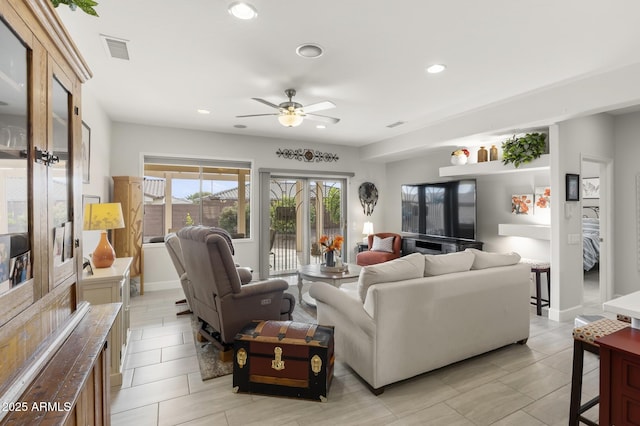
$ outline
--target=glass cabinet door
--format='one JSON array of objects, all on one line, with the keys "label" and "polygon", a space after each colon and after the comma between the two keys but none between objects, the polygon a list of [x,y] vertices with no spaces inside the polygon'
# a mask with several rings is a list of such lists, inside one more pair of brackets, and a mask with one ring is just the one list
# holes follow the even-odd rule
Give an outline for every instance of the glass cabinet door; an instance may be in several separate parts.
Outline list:
[{"label": "glass cabinet door", "polygon": [[51,118],[50,124],[51,130],[51,140],[49,147],[51,156],[47,170],[49,186],[49,223],[53,228],[53,249],[54,285],[60,284],[61,280],[72,274],[75,270],[72,260],[74,251],[73,246],[73,227],[71,215],[71,208],[73,181],[71,177],[72,167],[70,148],[72,140],[71,123],[71,93],[57,77],[55,71],[52,79]]},{"label": "glass cabinet door", "polygon": [[0,294],[6,293],[31,278],[30,246],[29,224],[30,220],[29,189],[28,134],[28,50],[7,26],[4,21],[0,20],[0,233]]}]

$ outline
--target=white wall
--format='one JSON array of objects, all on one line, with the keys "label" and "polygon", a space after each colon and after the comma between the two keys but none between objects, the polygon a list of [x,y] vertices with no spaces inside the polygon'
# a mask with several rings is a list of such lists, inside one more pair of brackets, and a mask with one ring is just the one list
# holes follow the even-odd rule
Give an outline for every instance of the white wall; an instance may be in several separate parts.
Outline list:
[{"label": "white wall", "polygon": [[[569,320],[582,312],[583,285],[582,244],[569,244],[568,238],[570,234],[582,235],[581,202],[565,202],[565,177],[567,173],[581,173],[581,160],[583,156],[592,156],[608,159],[613,159],[614,146],[613,141],[614,132],[612,115],[598,114],[590,116],[568,120],[552,127],[550,134],[551,172],[551,184],[559,202],[558,209],[552,209],[552,291],[549,318],[556,320]],[[566,214],[568,208],[572,214],[568,218]]]},{"label": "white wall", "polygon": [[[88,125],[91,130],[90,151],[90,182],[83,185],[83,195],[90,195],[99,196],[102,202],[110,202],[109,193],[111,146],[111,121],[92,95],[89,82],[83,89],[82,96],[82,121]],[[82,246],[83,257],[88,257],[98,243],[100,236],[100,231],[83,231]]]},{"label": "white wall", "polygon": [[[191,157],[195,156],[219,159],[253,161],[253,182],[257,182],[257,173],[260,168],[287,170],[334,172],[352,172],[356,175],[349,180],[348,193],[348,236],[350,246],[362,240],[362,227],[365,219],[358,197],[358,188],[364,181],[371,181],[379,188],[384,184],[385,176],[384,167],[371,163],[367,164],[360,162],[357,149],[345,146],[303,142],[287,141],[249,136],[242,136],[202,131],[158,127],[124,123],[114,123],[112,128],[111,175],[125,175],[142,176],[144,154],[161,154]],[[233,241],[236,252],[235,260],[244,266],[249,266],[257,271],[259,250],[257,241],[258,215],[251,215],[252,238],[245,241]],[[323,152],[336,153],[340,160],[333,162],[304,162],[278,157],[275,152],[280,148],[308,148]],[[258,185],[252,185],[251,194],[252,211],[256,211],[258,196]],[[374,210],[372,221],[381,228],[380,216]],[[381,191],[378,205],[385,202],[386,194]]]},{"label": "white wall", "polygon": [[615,199],[616,203],[615,216],[615,254],[614,258],[615,280],[614,294],[621,295],[640,290],[639,253],[638,239],[639,215],[637,204],[637,187],[636,180],[640,170],[639,162],[640,156],[640,112],[615,117]]},{"label": "white wall", "polygon": [[[484,242],[484,250],[500,252],[515,251],[525,257],[549,261],[550,255],[550,245],[549,241],[518,237],[506,237],[498,235],[498,224],[503,223],[528,224],[549,224],[550,218],[548,211],[526,216],[522,215],[516,216],[511,214],[511,194],[533,194],[535,187],[549,185],[549,172],[542,171],[532,172],[523,171],[515,173],[485,176],[468,176],[477,180],[477,240]],[[389,202],[385,203],[384,216],[387,229],[392,232],[401,232],[401,184],[434,182],[458,179],[456,178],[439,178],[439,168],[450,165],[451,148],[435,149],[409,160],[393,162],[386,165],[386,174],[387,178],[384,192],[388,194]]]}]

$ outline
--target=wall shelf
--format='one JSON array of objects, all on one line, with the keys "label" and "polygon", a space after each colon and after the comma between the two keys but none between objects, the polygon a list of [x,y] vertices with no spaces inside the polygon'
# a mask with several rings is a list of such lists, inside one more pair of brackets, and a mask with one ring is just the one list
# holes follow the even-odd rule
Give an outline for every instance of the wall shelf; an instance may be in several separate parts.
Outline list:
[{"label": "wall shelf", "polygon": [[438,168],[440,177],[469,176],[487,175],[507,173],[531,171],[544,170],[548,170],[550,165],[549,154],[544,154],[539,158],[529,163],[522,164],[516,169],[513,164],[505,165],[500,161],[494,161],[479,163],[474,163],[456,166],[447,166]]},{"label": "wall shelf", "polygon": [[503,236],[513,236],[524,237],[543,240],[551,240],[551,230],[550,225],[513,224],[498,224],[498,235]]}]

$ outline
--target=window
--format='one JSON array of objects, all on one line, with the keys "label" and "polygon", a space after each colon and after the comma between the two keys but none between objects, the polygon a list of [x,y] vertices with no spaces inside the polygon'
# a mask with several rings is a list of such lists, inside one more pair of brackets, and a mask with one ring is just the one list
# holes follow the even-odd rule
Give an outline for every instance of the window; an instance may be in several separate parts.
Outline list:
[{"label": "window", "polygon": [[147,243],[151,238],[164,235],[189,225],[199,225],[219,227],[225,229],[236,239],[250,238],[250,188],[251,162],[229,162],[225,161],[145,156],[144,163],[144,216],[143,239]]}]

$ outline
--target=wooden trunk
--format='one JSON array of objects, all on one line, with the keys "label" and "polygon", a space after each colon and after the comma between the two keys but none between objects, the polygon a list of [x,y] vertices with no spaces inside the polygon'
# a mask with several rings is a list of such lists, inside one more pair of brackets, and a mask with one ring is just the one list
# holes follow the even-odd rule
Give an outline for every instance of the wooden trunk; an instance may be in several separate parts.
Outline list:
[{"label": "wooden trunk", "polygon": [[334,348],[333,327],[287,321],[254,321],[242,329],[235,337],[233,382],[234,392],[247,392],[325,401],[333,375],[335,357]]}]

